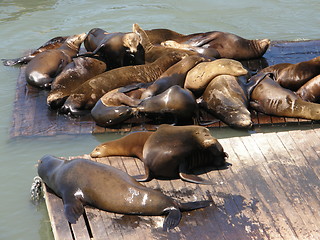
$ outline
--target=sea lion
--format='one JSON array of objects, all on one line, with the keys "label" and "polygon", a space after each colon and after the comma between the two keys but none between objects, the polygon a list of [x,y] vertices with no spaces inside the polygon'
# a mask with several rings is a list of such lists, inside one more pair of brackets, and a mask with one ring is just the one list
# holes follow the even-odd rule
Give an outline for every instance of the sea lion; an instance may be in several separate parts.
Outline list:
[{"label": "sea lion", "polygon": [[[86,39],[86,48],[90,52],[79,55],[82,56],[92,56],[97,54],[107,63],[108,70],[124,66],[133,65],[144,64],[144,50],[140,43],[140,36],[136,33],[124,33],[120,32],[108,33],[101,29],[94,29],[93,33],[91,32],[87,41]],[[97,37],[92,36],[96,33]],[[95,44],[99,41],[100,40],[99,44]],[[94,45],[97,47],[93,49]]]},{"label": "sea lion", "polygon": [[145,174],[140,176],[134,177],[139,181],[148,181],[154,178],[168,178],[170,179],[179,177],[183,180],[195,183],[208,184],[212,184],[212,183],[190,173],[193,170],[198,168],[211,166],[216,167],[221,167],[226,165],[227,154],[223,150],[223,148],[216,138],[212,137],[209,130],[207,128],[200,126],[174,126],[163,124],[158,128],[156,132],[149,137],[144,145],[143,152],[143,156],[142,160],[145,167]]},{"label": "sea lion", "polygon": [[300,62],[295,64],[287,63],[282,63],[273,65],[268,67],[261,70],[261,72],[265,73],[269,72],[273,73],[276,81],[283,87],[291,90],[296,91],[304,84],[309,80],[316,76],[320,74],[320,56],[307,61]]},{"label": "sea lion", "polygon": [[196,122],[198,114],[198,105],[195,98],[192,93],[188,89],[184,89],[177,85],[174,85],[163,92],[157,95],[142,100],[140,104],[135,108],[138,114],[145,114],[149,118],[158,118],[167,120],[171,118],[175,124],[192,124]]},{"label": "sea lion", "polygon": [[56,49],[62,46],[62,45],[68,37],[69,36],[59,36],[51,39],[42,45],[38,48],[21,57],[13,59],[1,59],[4,65],[7,66],[13,66],[19,64],[24,64],[28,63],[32,59],[38,54],[45,51],[52,49]]},{"label": "sea lion", "polygon": [[139,183],[125,172],[108,165],[81,158],[70,160],[63,160],[50,155],[46,155],[39,160],[38,169],[38,173],[43,182],[59,196],[63,201],[65,216],[70,223],[75,223],[84,211],[84,204],[88,204],[100,209],[107,211],[124,214],[155,215],[167,215],[163,224],[163,229],[166,231],[173,228],[179,224],[181,217],[181,211],[192,210],[209,206],[211,202],[211,200],[185,203],[180,203],[174,200],[160,192],[146,187]]},{"label": "sea lion", "polygon": [[85,49],[89,52],[93,52],[102,42],[102,41],[108,33],[108,32],[103,29],[99,28],[93,28],[87,33],[87,37],[85,38],[84,43]]},{"label": "sea lion", "polygon": [[320,75],[317,75],[317,76],[308,81],[303,85],[296,91],[297,95],[301,97],[303,100],[311,102],[318,102],[319,104],[320,98]]},{"label": "sea lion", "polygon": [[73,61],[69,63],[57,77],[53,81],[51,85],[51,90],[47,98],[47,104],[53,109],[57,109],[61,107],[66,99],[70,94],[73,90],[79,86],[87,80],[106,71],[106,63],[98,59],[87,57],[78,57],[73,59]]},{"label": "sea lion", "polygon": [[194,51],[204,56],[206,56],[212,58],[221,58],[220,54],[219,53],[216,49],[212,48],[208,48],[193,46],[186,44],[179,43],[175,41],[171,40],[168,40],[161,43],[161,45],[165,47],[175,48],[179,49],[183,49],[187,50]]},{"label": "sea lion", "polygon": [[252,127],[251,114],[249,110],[248,111],[249,100],[246,93],[240,85],[239,85],[237,77],[229,75],[220,75],[211,80],[211,81],[205,90],[202,97],[203,101],[200,105],[204,107],[204,109],[228,125],[232,127],[239,128],[247,128],[247,129]]},{"label": "sea lion", "polygon": [[151,30],[146,30],[146,33],[149,37],[151,43],[156,44],[160,44],[165,41],[169,40],[173,40],[178,43],[187,44],[193,47],[210,48],[216,49],[221,58],[229,58],[239,60],[253,59],[262,57],[267,50],[270,44],[270,39],[262,39],[252,40],[246,39],[234,34],[226,32],[214,31],[184,35],[168,29],[153,29]]},{"label": "sea lion", "polygon": [[149,63],[153,62],[162,56],[167,54],[170,53],[175,53],[189,55],[200,55],[197,52],[188,50],[164,47],[160,45],[156,45],[152,44],[148,36],[144,30],[137,24],[133,24],[132,31],[133,32],[139,34],[141,39],[141,44],[145,52],[145,61]]},{"label": "sea lion", "polygon": [[255,110],[266,114],[284,117],[291,117],[302,118],[312,120],[320,120],[320,105],[315,103],[308,102],[303,100],[290,90],[282,87],[279,83],[274,80],[272,73],[260,73],[250,78],[249,80],[254,82],[256,81],[260,82],[252,89],[250,99],[250,106]]},{"label": "sea lion", "polygon": [[132,83],[137,82],[150,82],[154,81],[166,70],[171,66],[187,55],[179,53],[169,53],[163,56],[154,62],[149,64],[134,66],[128,66],[111,70],[96,76],[90,79],[77,88],[72,93],[67,99],[61,109],[63,113],[79,114],[83,113],[83,110],[91,110],[98,100],[106,93],[116,88],[125,86]]},{"label": "sea lion", "polygon": [[229,59],[219,59],[209,62],[203,62],[198,64],[188,72],[185,81],[184,87],[192,91],[196,97],[202,96],[201,95],[209,83],[212,79],[219,75],[229,75],[236,76],[246,75],[248,72],[241,63],[235,60]]},{"label": "sea lion", "polygon": [[81,44],[84,40],[87,34],[83,33],[68,37],[65,41],[62,46],[56,49],[47,50],[36,55],[27,65],[25,73],[27,81],[30,85],[42,88],[46,88],[50,87],[51,83],[56,76],[61,72],[66,65],[72,61],[72,57],[76,56],[79,50]]},{"label": "sea lion", "polygon": [[184,86],[184,82],[187,74],[190,69],[191,69],[199,63],[208,60],[198,55],[194,55],[192,56],[188,56],[186,57],[169,68],[152,84],[142,93],[141,99],[143,99],[159,94],[163,92],[169,88],[174,85],[178,85],[182,87]]},{"label": "sea lion", "polygon": [[106,142],[98,145],[94,149],[89,155],[93,158],[98,158],[112,156],[121,156],[136,157],[140,159],[143,159],[143,149],[144,145],[147,140],[153,133],[154,132],[148,131],[140,131],[138,132],[132,132],[125,136],[115,140]]}]

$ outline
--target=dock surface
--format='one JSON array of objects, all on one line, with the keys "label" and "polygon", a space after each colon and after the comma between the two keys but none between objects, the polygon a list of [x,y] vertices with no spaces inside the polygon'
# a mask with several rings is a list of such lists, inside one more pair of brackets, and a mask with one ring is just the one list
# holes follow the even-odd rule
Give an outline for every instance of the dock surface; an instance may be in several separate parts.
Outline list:
[{"label": "dock surface", "polygon": [[[284,240],[304,239],[308,240],[319,239],[320,235],[320,164],[320,128],[272,133],[256,133],[249,136],[228,138],[219,140],[229,156],[228,161],[232,166],[222,170],[213,170],[200,176],[213,182],[213,185],[202,185],[190,183],[180,180],[153,180],[143,184],[151,188],[160,190],[165,194],[179,201],[185,202],[212,199],[214,204],[207,208],[184,213],[179,226],[168,232],[162,231],[163,216],[145,216],[127,215],[111,213],[86,206],[85,213],[76,224],[69,224],[64,216],[62,200],[48,190],[44,193],[55,240],[62,239],[167,239],[171,240],[180,239],[243,240],[253,239]],[[139,175],[144,171],[140,160],[127,157],[109,157],[96,159],[99,162],[108,164],[127,172],[131,175]]]}]

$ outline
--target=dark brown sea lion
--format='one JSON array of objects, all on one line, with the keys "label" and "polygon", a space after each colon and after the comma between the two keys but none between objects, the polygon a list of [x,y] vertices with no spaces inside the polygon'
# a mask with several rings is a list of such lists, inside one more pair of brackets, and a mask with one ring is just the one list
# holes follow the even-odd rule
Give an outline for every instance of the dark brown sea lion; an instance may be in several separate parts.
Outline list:
[{"label": "dark brown sea lion", "polygon": [[303,100],[311,102],[320,102],[320,75],[317,75],[317,76],[308,81],[297,90],[297,95],[301,97]]},{"label": "dark brown sea lion", "polygon": [[160,57],[169,53],[175,53],[189,55],[200,55],[197,52],[188,50],[164,47],[160,45],[155,45],[151,43],[148,36],[144,30],[137,24],[133,24],[132,32],[134,32],[140,35],[141,39],[141,44],[145,52],[145,61],[151,63],[149,62],[153,62],[156,60]]},{"label": "dark brown sea lion", "polygon": [[48,50],[40,53],[35,56],[27,65],[25,73],[27,81],[30,85],[42,88],[46,88],[50,87],[51,83],[56,76],[63,70],[66,65],[72,61],[72,58],[76,56],[79,50],[81,44],[84,40],[87,34],[83,33],[84,34],[79,34],[68,37],[60,48]]},{"label": "dark brown sea lion", "polygon": [[192,93],[188,89],[184,89],[177,85],[174,85],[163,92],[159,94],[145,99],[138,105],[136,109],[138,114],[145,114],[149,118],[157,119],[158,118],[167,120],[171,118],[175,124],[191,124],[195,123],[197,119],[198,109],[198,105],[195,98]]},{"label": "dark brown sea lion", "polygon": [[152,30],[146,30],[146,32],[149,37],[150,41],[154,44],[160,44],[165,41],[169,40],[173,40],[179,43],[183,44],[187,44],[191,46],[205,48],[212,48],[216,50],[219,54],[221,58],[229,58],[238,60],[251,59],[262,57],[268,48],[270,44],[270,40],[268,39],[249,40],[228,32],[213,31],[202,33],[197,33],[185,35],[176,32],[168,29],[154,29]]},{"label": "dark brown sea lion", "polygon": [[62,112],[67,113],[78,114],[86,110],[90,110],[103,95],[108,92],[119,87],[121,87],[137,82],[150,82],[154,81],[165,71],[171,66],[179,61],[186,56],[185,54],[175,53],[169,53],[163,56],[154,62],[149,64],[134,66],[128,66],[111,70],[94,77],[90,79],[77,88],[72,93],[67,99],[65,103],[61,108]]},{"label": "dark brown sea lion", "polygon": [[252,128],[251,114],[248,109],[249,101],[246,93],[240,85],[239,85],[237,77],[229,75],[220,75],[211,80],[211,81],[205,90],[202,97],[203,101],[201,104],[207,111],[228,125],[232,127],[239,128]]},{"label": "dark brown sea lion", "polygon": [[89,38],[85,42],[86,49],[90,52],[83,54],[79,56],[92,56],[98,54],[107,64],[108,70],[124,66],[133,65],[144,64],[144,50],[140,43],[140,36],[136,33],[121,33],[123,32],[108,33],[101,29],[94,29],[90,31]]},{"label": "dark brown sea lion", "polygon": [[198,64],[188,72],[185,81],[184,88],[191,90],[196,96],[196,97],[200,97],[207,86],[212,79],[219,75],[228,75],[237,76],[246,75],[248,72],[241,63],[235,60],[229,59],[219,59],[209,62],[203,62]]},{"label": "dark brown sea lion", "polygon": [[87,33],[87,37],[85,38],[84,43],[85,49],[89,52],[93,52],[102,42],[102,41],[108,33],[108,32],[100,28],[93,28]]},{"label": "dark brown sea lion", "polygon": [[140,159],[143,159],[143,149],[144,145],[147,140],[153,133],[154,132],[148,131],[143,131],[139,132],[134,132],[127,135],[118,139],[100,144],[96,147],[94,149],[90,154],[90,156],[94,158],[98,158],[112,156],[123,156],[136,157]]},{"label": "dark brown sea lion", "polygon": [[206,59],[202,57],[197,55],[192,55],[194,56],[188,56],[186,57],[169,68],[151,85],[142,93],[141,99],[143,99],[159,94],[163,92],[169,88],[174,85],[178,85],[182,87],[184,86],[184,82],[188,71],[201,62],[206,61]]},{"label": "dark brown sea lion", "polygon": [[282,63],[273,65],[263,69],[260,71],[264,73],[269,72],[273,73],[275,77],[275,81],[276,81],[283,87],[291,90],[296,91],[304,84],[309,80],[316,76],[320,74],[320,56],[307,61],[305,61],[294,64],[288,63]]},{"label": "dark brown sea lion", "polygon": [[70,223],[75,223],[84,211],[84,204],[88,204],[100,209],[107,211],[124,214],[155,215],[167,215],[163,224],[163,229],[166,231],[173,228],[179,224],[181,217],[181,211],[192,210],[209,206],[211,201],[203,201],[184,203],[177,202],[160,192],[146,187],[139,183],[125,172],[108,165],[81,158],[70,160],[63,160],[50,155],[46,155],[39,160],[38,169],[38,173],[44,183],[56,193],[63,200],[65,216]]},{"label": "dark brown sea lion", "polygon": [[51,90],[47,98],[47,103],[52,109],[56,109],[61,107],[66,99],[74,89],[75,89],[87,80],[97,75],[102,73],[106,71],[106,66],[105,62],[101,61],[101,60],[89,57],[78,57],[73,59],[73,61],[66,66],[63,70],[53,81],[51,85]]},{"label": "dark brown sea lion", "polygon": [[257,111],[260,112],[271,115],[286,117],[294,117],[307,119],[312,120],[320,120],[320,105],[315,103],[308,102],[303,100],[290,90],[285,88],[281,87],[279,83],[274,80],[272,73],[260,73],[250,78],[250,81],[256,81],[260,82],[252,89],[250,100],[250,106]]},{"label": "dark brown sea lion", "polygon": [[211,136],[210,132],[207,128],[200,126],[173,126],[164,124],[159,127],[156,132],[149,137],[144,145],[143,152],[143,156],[142,160],[145,167],[145,175],[135,177],[139,181],[148,181],[154,178],[168,178],[170,179],[178,177],[184,180],[196,183],[208,184],[212,184],[212,183],[190,173],[195,169],[203,167],[207,167],[211,166],[216,167],[220,167],[225,166],[227,154],[223,150],[223,148],[220,144],[217,139]]},{"label": "dark brown sea lion", "polygon": [[91,115],[96,124],[103,127],[112,127],[125,121],[137,115],[137,110],[131,107],[137,107],[141,101],[140,99],[141,95],[151,83],[136,83],[112,90],[101,97],[94,106],[91,111]]},{"label": "dark brown sea lion", "polygon": [[4,65],[7,66],[13,66],[19,64],[24,64],[28,63],[32,59],[38,54],[47,50],[54,49],[56,49],[62,46],[62,45],[68,37],[68,36],[60,36],[51,39],[42,45],[38,48],[19,58],[11,59],[0,59],[2,60]]}]

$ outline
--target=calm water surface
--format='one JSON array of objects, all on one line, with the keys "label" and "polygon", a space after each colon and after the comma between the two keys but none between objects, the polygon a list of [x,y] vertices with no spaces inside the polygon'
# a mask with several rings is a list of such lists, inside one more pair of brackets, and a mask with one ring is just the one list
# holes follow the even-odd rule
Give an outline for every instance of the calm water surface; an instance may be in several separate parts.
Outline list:
[{"label": "calm water surface", "polygon": [[[132,1],[122,1],[56,0],[0,0],[0,58],[13,58],[21,56],[25,50],[37,47],[55,36],[75,34],[88,31],[92,28],[99,27],[109,31],[130,31],[133,23],[139,23],[141,27],[146,29],[157,28],[168,28],[183,33],[190,33],[217,30],[231,32],[247,38],[268,38],[275,40],[319,39],[320,7],[318,0],[267,0],[263,1],[243,0],[220,0],[174,1],[170,0]],[[9,139],[9,132],[12,122],[12,110],[19,68],[13,67],[5,67],[0,64],[0,110],[1,114],[0,123],[0,196],[0,239],[53,239],[48,218],[44,204],[36,207],[29,201],[29,191],[33,178],[36,174],[35,164],[39,158],[45,154],[53,154],[59,156],[66,156],[87,154],[98,144],[103,141],[120,137],[113,134],[94,136],[90,135],[78,136],[28,137]],[[220,131],[213,133],[218,137],[234,136],[246,132],[231,130]]]}]

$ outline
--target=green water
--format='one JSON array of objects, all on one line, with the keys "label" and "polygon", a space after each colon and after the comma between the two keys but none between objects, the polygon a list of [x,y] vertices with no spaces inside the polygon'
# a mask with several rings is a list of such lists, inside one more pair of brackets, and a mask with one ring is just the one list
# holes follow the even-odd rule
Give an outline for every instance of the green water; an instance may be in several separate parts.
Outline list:
[{"label": "green water", "polygon": [[[168,28],[183,33],[190,33],[215,30],[232,32],[247,38],[269,38],[273,40],[319,39],[320,7],[318,0],[267,0],[263,1],[235,0],[228,1],[224,0],[172,1],[163,0],[141,1],[109,1],[67,0],[63,1],[37,0],[0,0],[0,58],[13,58],[21,56],[25,50],[37,47],[51,38],[62,35],[68,35],[86,32],[95,27],[99,27],[109,31],[130,31],[132,23],[139,23],[141,27],[146,29],[157,28]],[[120,137],[113,134],[95,136],[89,135],[80,136],[26,137],[10,139],[9,132],[12,122],[12,110],[19,68],[0,66],[0,109],[1,113],[0,124],[0,209],[0,239],[53,239],[49,221],[44,204],[36,207],[29,201],[29,191],[33,178],[36,174],[35,164],[40,157],[45,154],[53,154],[59,156],[69,156],[89,153],[97,144],[108,139]],[[214,134],[218,137],[241,135],[244,131],[228,130],[220,130]]]}]

